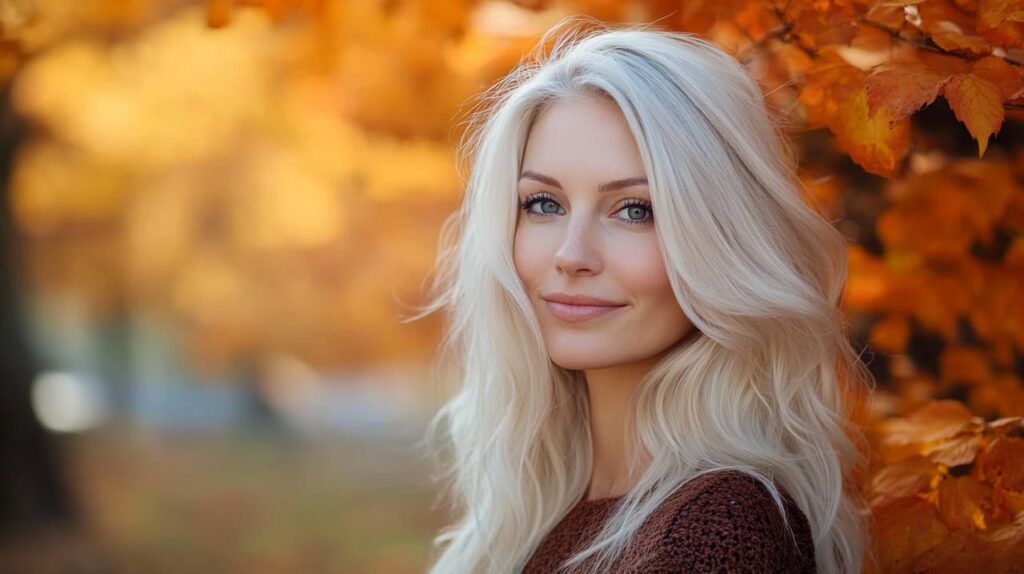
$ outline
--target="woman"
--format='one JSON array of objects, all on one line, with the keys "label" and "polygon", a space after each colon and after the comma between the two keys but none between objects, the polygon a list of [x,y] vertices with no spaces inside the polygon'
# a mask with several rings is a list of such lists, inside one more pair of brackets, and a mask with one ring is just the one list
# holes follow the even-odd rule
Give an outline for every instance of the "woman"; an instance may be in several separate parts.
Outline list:
[{"label": "woman", "polygon": [[767,113],[758,87],[731,56],[696,36],[634,28],[556,26],[541,40],[551,53],[527,60],[485,95],[463,145],[473,164],[464,203],[446,227],[436,286],[441,293],[425,312],[447,309],[450,321],[444,347],[462,385],[433,421],[451,450],[450,485],[459,520],[436,538],[439,550],[432,572],[701,572],[859,572],[867,540],[866,515],[850,476],[865,461],[849,409],[871,378],[850,346],[838,305],[845,278],[845,240],[802,196],[787,149]]}]

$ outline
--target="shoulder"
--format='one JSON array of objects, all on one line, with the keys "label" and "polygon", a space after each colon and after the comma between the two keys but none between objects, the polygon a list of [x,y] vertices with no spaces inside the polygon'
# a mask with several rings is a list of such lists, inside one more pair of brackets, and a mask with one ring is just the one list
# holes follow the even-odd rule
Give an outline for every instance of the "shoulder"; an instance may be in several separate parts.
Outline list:
[{"label": "shoulder", "polygon": [[807,518],[785,491],[780,491],[795,540],[790,537],[786,524],[767,488],[757,479],[738,471],[720,471],[701,476],[685,484],[667,500],[662,510],[664,518],[662,536],[658,551],[647,572],[709,571],[752,572],[814,572],[813,544]]}]

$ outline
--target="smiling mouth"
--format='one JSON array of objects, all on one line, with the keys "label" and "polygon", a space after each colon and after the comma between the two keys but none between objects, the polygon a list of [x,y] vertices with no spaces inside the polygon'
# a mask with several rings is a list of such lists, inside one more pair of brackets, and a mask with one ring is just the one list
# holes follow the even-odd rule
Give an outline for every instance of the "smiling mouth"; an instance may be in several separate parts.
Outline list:
[{"label": "smiling mouth", "polygon": [[577,305],[545,300],[547,306],[551,313],[559,319],[568,322],[580,322],[589,320],[604,316],[624,307],[626,305],[607,306],[609,305]]}]

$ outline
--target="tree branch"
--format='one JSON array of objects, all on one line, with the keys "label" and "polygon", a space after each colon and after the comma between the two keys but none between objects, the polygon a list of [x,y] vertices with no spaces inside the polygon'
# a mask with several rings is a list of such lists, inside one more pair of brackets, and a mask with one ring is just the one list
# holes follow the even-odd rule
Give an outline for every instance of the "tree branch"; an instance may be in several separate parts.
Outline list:
[{"label": "tree branch", "polygon": [[[978,60],[986,56],[975,56],[948,51],[934,44],[929,38],[924,42],[904,37],[899,30],[895,30],[886,26],[882,23],[871,20],[864,17],[858,17],[858,21],[863,24],[885,32],[895,39],[913,46],[918,49],[971,61]],[[1022,65],[1022,63],[1007,57],[1001,57],[1005,61],[1010,64],[1016,66]],[[989,54],[995,57],[999,57],[993,54]]]},{"label": "tree branch", "polygon": [[786,18],[785,9],[789,6],[788,2],[786,8],[780,8],[777,6],[772,5],[772,11],[779,20],[781,26],[765,35],[767,36],[778,31],[779,33],[778,38],[783,41],[793,44],[812,59],[817,59],[817,51],[803,43],[800,38],[792,34],[794,23]]}]

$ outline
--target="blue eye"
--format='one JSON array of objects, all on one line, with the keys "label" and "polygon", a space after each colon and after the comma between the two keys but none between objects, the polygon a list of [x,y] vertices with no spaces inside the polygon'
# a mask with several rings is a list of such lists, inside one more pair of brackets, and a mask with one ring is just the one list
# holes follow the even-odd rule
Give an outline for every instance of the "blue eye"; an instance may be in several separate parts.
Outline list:
[{"label": "blue eye", "polygon": [[[547,192],[540,192],[532,195],[519,202],[520,209],[530,214],[544,217],[561,214],[564,212],[560,204]],[[625,217],[615,217],[633,225],[650,224],[653,220],[652,208],[650,202],[637,198],[630,198],[617,210],[616,214],[626,213]],[[533,207],[539,206],[539,210]]]},{"label": "blue eye", "polygon": [[[519,203],[521,209],[530,213],[538,215],[551,215],[558,214],[561,206],[553,199],[551,195],[544,192],[531,195]],[[534,210],[533,206],[540,205],[540,211]]]},{"label": "blue eye", "polygon": [[639,199],[631,199],[619,209],[617,213],[626,213],[626,217],[622,219],[628,223],[633,224],[642,224],[650,222],[653,218],[653,215],[650,203]]}]

